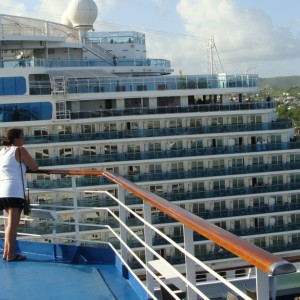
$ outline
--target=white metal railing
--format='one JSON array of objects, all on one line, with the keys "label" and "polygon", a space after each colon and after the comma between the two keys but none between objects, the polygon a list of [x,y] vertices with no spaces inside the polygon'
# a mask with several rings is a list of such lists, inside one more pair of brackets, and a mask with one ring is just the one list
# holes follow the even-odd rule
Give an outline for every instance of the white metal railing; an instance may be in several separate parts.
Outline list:
[{"label": "white metal railing", "polygon": [[[132,188],[143,200],[146,195],[152,195],[148,192],[119,176],[113,175],[111,178],[115,177],[118,182],[118,199],[107,191],[95,190],[90,190],[85,192],[106,194],[118,204],[118,209],[100,208],[93,207],[89,208],[78,207],[77,200],[76,176],[72,176],[73,206],[54,206],[48,205],[48,208],[54,208],[56,212],[52,218],[43,215],[55,227],[66,224],[71,224],[75,226],[75,232],[58,233],[54,230],[52,234],[52,241],[56,243],[70,240],[70,237],[74,237],[77,245],[84,243],[92,243],[99,244],[104,242],[83,238],[90,230],[82,230],[82,226],[92,226],[93,230],[106,230],[112,234],[120,243],[120,249],[107,242],[121,258],[126,267],[130,269],[130,261],[134,259],[140,266],[145,271],[146,279],[143,283],[149,294],[154,299],[158,299],[155,295],[155,288],[159,285],[163,287],[176,299],[180,299],[176,294],[161,277],[163,277],[188,294],[187,299],[192,300],[196,300],[198,296],[202,299],[211,299],[205,295],[205,289],[203,284],[201,284],[201,290],[196,282],[195,273],[196,269],[204,270],[221,283],[223,287],[220,293],[230,290],[244,299],[251,299],[243,290],[233,284],[194,256],[193,241],[193,229],[186,225],[183,226],[184,238],[184,247],[180,246],[173,240],[163,233],[157,228],[151,224],[151,215],[152,207],[158,207],[144,200],[143,211],[143,217],[125,205],[125,189]],[[152,244],[152,238],[154,234],[158,235],[165,240],[175,249],[185,256],[185,272],[180,272],[176,269],[156,251]],[[270,294],[275,300],[276,292],[276,281],[270,270],[267,273],[256,266],[256,292],[259,300],[269,299]],[[109,215],[118,223],[118,227],[80,222],[80,214],[89,211],[105,212]],[[143,224],[143,237],[136,233],[133,228],[126,225],[126,216],[131,214]],[[276,273],[284,274],[295,271],[292,265],[283,261],[278,261],[273,267]],[[139,249],[144,251],[145,257],[144,261],[128,244],[128,238],[134,238],[140,245]],[[60,215],[66,213],[65,209],[69,209],[68,213],[73,213],[74,222],[64,222],[60,221]],[[178,212],[187,213],[184,210],[168,202],[171,216],[176,218],[175,213]],[[80,171],[74,170],[69,172],[72,175],[83,173]],[[30,238],[35,240],[44,236],[31,235]],[[36,217],[41,217],[37,210],[33,210]],[[164,200],[153,194],[153,199]],[[101,171],[97,171],[104,175],[112,173]],[[36,205],[35,208],[41,209],[47,206],[40,206]],[[48,171],[50,173],[56,174],[57,170]],[[286,268],[281,269],[281,262]],[[215,226],[207,222],[207,226]],[[216,229],[218,231],[222,231],[221,227]],[[221,240],[220,246],[224,247]],[[39,171],[40,174],[46,171]],[[48,210],[43,210],[44,214]],[[27,240],[30,235],[26,235]],[[275,255],[273,260],[276,261]],[[271,284],[271,292],[269,287]],[[234,237],[239,240],[240,238]]]}]

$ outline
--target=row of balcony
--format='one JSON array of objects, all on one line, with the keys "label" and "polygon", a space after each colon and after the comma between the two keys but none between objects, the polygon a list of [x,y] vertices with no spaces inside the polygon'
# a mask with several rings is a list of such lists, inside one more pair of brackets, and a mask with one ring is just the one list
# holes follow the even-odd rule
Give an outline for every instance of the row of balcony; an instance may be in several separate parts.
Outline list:
[{"label": "row of balcony", "polygon": [[[74,78],[70,78],[65,82],[66,88],[66,92],[70,94],[75,93],[96,93],[103,92],[107,93],[114,92],[150,91],[171,90],[193,89],[230,88],[258,88],[258,76],[256,75],[245,74],[241,75],[229,75],[225,77],[219,78],[218,75],[199,75],[177,76],[170,76],[130,77],[119,77],[116,79],[112,77],[100,78],[99,79],[91,76],[91,78],[77,78],[78,74],[74,74]],[[51,83],[43,81],[30,81],[30,94],[45,94],[47,91],[51,93]],[[61,63],[61,61],[56,61],[56,63]],[[56,85],[54,81],[52,85]],[[50,68],[53,65],[49,65]],[[63,67],[62,65],[57,67]]]},{"label": "row of balcony", "polygon": [[[265,151],[300,149],[300,142],[289,142],[287,143],[275,143],[264,145],[227,146],[223,147],[212,147],[193,149],[168,150],[158,151],[148,151],[120,153],[111,154],[87,155],[86,156],[82,155],[61,157],[54,157],[50,158],[36,159],[40,167],[51,166],[85,164],[91,164],[108,162],[127,161],[131,161],[153,159],[160,159],[173,158],[202,156],[223,154],[246,153],[255,153]],[[163,174],[159,175],[163,177]],[[284,169],[283,165],[281,168]]]},{"label": "row of balcony", "polygon": [[[225,188],[216,190],[192,191],[178,192],[160,193],[160,196],[170,201],[178,201],[209,198],[222,197],[234,196],[239,195],[260,194],[267,193],[274,193],[291,190],[296,190],[300,189],[300,182],[292,182],[288,183],[265,184],[260,186],[247,186],[243,187],[235,188],[229,186]],[[43,189],[71,188],[71,184],[70,180],[47,180],[43,181],[28,182],[28,188]],[[77,179],[77,186],[95,186],[99,185],[99,181],[105,184],[103,179],[99,178],[98,183],[94,180],[89,180],[88,178],[83,180],[81,179]],[[131,195],[126,197],[126,205],[134,204],[142,203],[140,199]],[[107,185],[111,183],[107,180],[105,180]]]},{"label": "row of balcony", "polygon": [[[134,182],[144,182],[155,181],[170,180],[199,178],[215,176],[246,174],[259,173],[278,171],[287,171],[300,169],[300,162],[289,162],[291,163],[286,163],[255,165],[233,167],[215,168],[210,168],[185,171],[157,173],[150,173],[131,175],[126,175],[123,177]],[[31,188],[48,189],[69,187],[73,186],[70,178],[61,178],[63,179],[51,180],[41,180],[28,182],[28,186]],[[78,186],[105,185],[109,184],[111,182],[103,177],[98,177],[80,178],[76,179]]]},{"label": "row of balcony", "polygon": [[212,103],[192,105],[187,106],[183,107],[179,106],[170,106],[153,108],[143,107],[138,108],[134,107],[130,108],[126,108],[122,110],[118,109],[109,109],[89,111],[85,111],[71,112],[71,119],[75,119],[92,118],[120,116],[139,115],[144,115],[173,114],[210,112],[214,112],[247,110],[270,109],[276,109],[276,102],[250,102],[252,103],[243,102],[241,103],[237,103],[221,104]]},{"label": "row of balcony", "polygon": [[[280,232],[293,231],[299,231],[300,227],[300,223],[291,223],[289,224],[276,225],[270,226],[271,225],[256,228],[252,227],[247,228],[243,229],[237,229],[229,230],[230,232],[239,236],[246,236],[267,234]],[[70,232],[74,232],[74,225],[70,224],[59,224],[61,225],[41,226],[37,227],[39,228],[23,227],[20,228],[20,232],[27,233],[31,233],[43,235],[51,234],[54,228],[57,234],[62,233]],[[165,246],[169,244],[165,239],[159,236],[155,236],[152,241],[153,246]],[[273,252],[282,251],[293,250],[287,248],[292,246],[289,244],[283,244],[281,245],[273,246]],[[127,245],[133,248],[143,247],[136,239],[128,238]],[[169,235],[170,238],[179,244],[184,242],[184,237],[182,236]],[[94,231],[96,227],[84,225],[86,226],[80,226],[80,232],[89,231]],[[203,241],[208,239],[194,232],[194,241]],[[118,241],[113,238],[110,238],[110,242],[114,244],[118,248],[119,246]],[[216,253],[221,254],[220,258],[223,257],[226,252],[224,249],[224,252],[218,252]],[[104,221],[103,224],[107,224],[107,221]],[[285,249],[280,251],[279,248]],[[96,224],[98,225],[102,223]]]},{"label": "row of balcony", "polygon": [[[288,224],[277,225],[269,226],[271,225],[256,228],[252,227],[243,229],[230,229],[229,231],[234,234],[238,236],[246,236],[266,234],[279,232],[294,231],[299,231],[300,229],[300,223],[292,223]],[[165,239],[159,236],[156,236],[158,237],[153,238],[153,244],[154,246],[161,245],[167,245],[168,243]],[[184,238],[183,235],[181,236],[168,236],[178,244],[184,242]],[[196,233],[194,233],[193,241],[198,241],[207,240],[206,238]],[[134,244],[132,244],[128,243],[129,246],[134,246]]]},{"label": "row of balcony", "polygon": [[[193,211],[193,215],[194,214],[204,219],[218,219],[231,218],[243,216],[253,216],[270,214],[271,215],[277,212],[289,212],[296,211],[300,209],[300,202],[295,202],[291,203],[278,204],[270,205],[266,204],[258,206],[252,206],[236,208],[229,208],[222,210],[207,209],[204,211]],[[95,199],[93,200],[78,200],[79,207],[109,207],[116,206],[115,202],[102,199]],[[156,212],[152,214],[152,224],[159,225],[157,224],[175,223],[174,219],[160,212]],[[126,222],[128,226],[141,226],[142,224],[139,219],[135,218],[129,216]],[[92,219],[92,223],[101,224],[106,225],[104,224],[108,223],[113,227],[117,227],[118,223],[114,219],[108,220],[103,221]],[[64,200],[60,202],[51,203],[51,205],[65,206],[69,206],[73,205],[72,200]],[[257,234],[257,232],[252,230],[252,231],[247,230],[236,234],[240,235]],[[294,230],[289,223],[285,230]],[[40,201],[39,204],[42,205],[46,202],[44,201]],[[280,227],[276,232],[284,229]]]},{"label": "row of balcony", "polygon": [[[232,253],[225,250],[221,252],[216,251],[203,254],[197,254],[196,252],[195,256],[202,261],[206,261],[222,259],[227,259],[236,257],[232,254]],[[269,252],[273,253],[282,252],[286,252],[296,250],[298,250],[300,245],[300,241],[297,243],[289,243],[280,245],[258,246],[261,248]],[[185,257],[183,256],[178,256],[176,257],[167,257],[166,259],[173,265],[180,264],[184,264],[185,262]],[[134,265],[137,267],[136,263]]]},{"label": "row of balcony", "polygon": [[244,132],[257,131],[276,130],[292,128],[292,121],[288,120],[289,121],[278,121],[270,123],[252,124],[224,125],[201,126],[197,127],[164,128],[156,129],[147,129],[127,130],[103,132],[91,133],[82,133],[58,134],[39,136],[26,136],[25,139],[27,144],[52,143],[59,142],[72,142],[83,141],[106,140],[119,139],[138,138],[149,137],[172,136],[207,134],[221,133]]}]

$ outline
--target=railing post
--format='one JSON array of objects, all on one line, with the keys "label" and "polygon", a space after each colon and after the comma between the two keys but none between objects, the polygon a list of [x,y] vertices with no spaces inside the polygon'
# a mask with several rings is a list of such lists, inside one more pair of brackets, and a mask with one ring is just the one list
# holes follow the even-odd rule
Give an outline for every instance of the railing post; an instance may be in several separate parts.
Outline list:
[{"label": "railing post", "polygon": [[256,288],[257,300],[264,300],[269,299],[269,281],[268,274],[264,272],[257,268],[256,269]]},{"label": "railing post", "polygon": [[[144,201],[143,202],[143,207],[144,217],[145,221],[151,224],[152,224],[151,213],[151,206],[148,202]],[[144,238],[145,242],[148,246],[152,248],[152,231],[150,227],[145,224],[144,225]],[[154,280],[152,276],[147,271],[146,274],[146,281],[148,290],[152,293],[154,293]],[[146,247],[145,252],[145,256],[146,264],[148,267],[148,262],[152,260],[153,260],[153,255],[150,250],[149,251]]]},{"label": "railing post", "polygon": [[72,176],[72,186],[73,198],[74,216],[75,228],[76,246],[79,246],[80,244],[80,240],[79,242],[80,237],[79,230],[79,223],[78,206],[77,200],[76,183],[76,177],[74,176]]},{"label": "railing post", "polygon": [[[119,184],[118,186],[118,198],[121,203],[125,205],[125,190]],[[127,239],[128,235],[126,230],[122,224],[120,224],[120,236],[121,240],[127,244]],[[126,211],[124,207],[120,205],[119,206],[119,217],[122,222],[126,224]],[[128,252],[126,248],[122,243],[121,245],[121,255],[123,259],[127,262],[128,260]]]},{"label": "railing post", "polygon": [[[194,251],[193,234],[193,230],[192,230],[186,226],[183,226],[184,236],[184,246],[185,250],[191,254],[193,257],[194,255]],[[192,260],[187,256],[185,256],[186,276],[187,280],[192,284],[196,285],[195,262]],[[190,300],[196,300],[197,298],[197,294],[191,288],[187,287],[187,293],[188,297],[186,297]]]}]

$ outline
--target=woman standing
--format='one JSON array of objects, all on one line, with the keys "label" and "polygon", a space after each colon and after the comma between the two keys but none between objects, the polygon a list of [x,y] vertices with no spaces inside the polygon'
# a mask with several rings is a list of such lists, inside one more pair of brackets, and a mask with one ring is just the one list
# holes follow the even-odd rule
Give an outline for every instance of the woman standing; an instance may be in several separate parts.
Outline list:
[{"label": "woman standing", "polygon": [[[17,229],[20,221],[20,217],[24,204],[24,188],[26,188],[26,183],[25,172],[27,167],[32,171],[38,170],[38,165],[23,146],[24,140],[23,129],[15,128],[8,130],[3,140],[3,147],[0,151],[0,210],[5,210],[8,217],[8,223],[5,232],[5,240],[3,258],[8,261],[21,261],[26,259],[26,257],[16,253],[15,246],[17,234]],[[22,169],[20,164],[20,163],[22,163]]]}]

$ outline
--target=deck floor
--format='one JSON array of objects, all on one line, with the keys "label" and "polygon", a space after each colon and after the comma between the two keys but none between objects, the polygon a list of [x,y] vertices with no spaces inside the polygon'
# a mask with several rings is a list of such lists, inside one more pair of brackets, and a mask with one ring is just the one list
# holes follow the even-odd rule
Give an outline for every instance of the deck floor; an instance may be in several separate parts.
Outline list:
[{"label": "deck floor", "polygon": [[[64,262],[63,260],[57,261],[47,256],[34,254],[26,252],[27,260],[19,262],[10,262],[0,259],[0,300],[37,300],[70,299],[75,300],[79,299],[96,300],[141,300],[127,280],[121,274],[117,267],[113,264],[97,263],[77,263]],[[0,254],[2,258],[2,250],[0,246]]]}]

